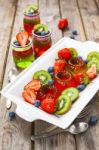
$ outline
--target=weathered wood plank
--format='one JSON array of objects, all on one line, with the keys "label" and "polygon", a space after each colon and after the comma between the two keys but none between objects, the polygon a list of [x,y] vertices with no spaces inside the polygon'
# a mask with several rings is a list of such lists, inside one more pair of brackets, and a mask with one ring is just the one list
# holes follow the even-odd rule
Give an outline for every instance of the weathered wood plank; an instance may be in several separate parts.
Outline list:
[{"label": "weathered wood plank", "polygon": [[[23,120],[17,116],[16,115],[16,119],[11,122],[8,118],[8,111],[7,111],[5,106],[5,102],[4,98],[1,97],[0,102],[0,150],[31,150],[33,146],[33,144],[31,144],[31,140],[30,140],[32,129],[32,124],[27,122]],[[25,1],[19,0],[17,4],[17,8],[14,25],[11,40],[19,30],[20,26],[22,26],[23,11],[26,5],[31,2],[31,0],[23,0]],[[15,64],[13,64],[11,48],[10,46],[9,50],[7,62],[6,68],[3,85],[7,84],[7,77],[9,69]],[[8,26],[9,28],[9,22],[8,25],[6,25],[7,21],[7,20],[5,20],[5,27],[6,31],[5,33],[1,33],[6,37],[6,32],[7,32],[6,26]],[[10,110],[10,111],[14,111],[15,110],[15,106],[14,104]],[[8,15],[7,14],[9,11],[7,11],[7,7],[5,11],[8,19]],[[33,2],[37,3],[37,1],[35,0],[32,1]],[[11,5],[10,7],[11,11],[13,7]],[[9,39],[10,41],[10,39],[9,35],[7,35]],[[1,48],[6,50],[7,48],[5,47],[6,48]],[[5,2],[7,6],[8,0],[7,3]],[[1,66],[1,62],[0,64]],[[12,0],[11,1],[12,3]]]},{"label": "weathered wood plank", "polygon": [[[80,11],[83,23],[86,34],[86,38],[87,40],[91,40],[99,42],[99,11],[97,6],[96,5],[95,1],[93,0],[87,1],[89,0],[84,0],[82,3],[82,0],[79,0],[78,2],[78,6],[80,10],[78,11]],[[76,138],[77,146],[77,150],[98,150],[99,148],[99,124],[95,125],[97,126],[90,127],[90,129],[85,133],[81,135],[77,135]],[[94,102],[92,106],[91,107],[91,111],[89,115],[85,118],[88,122],[89,117],[92,115],[94,115],[99,116],[99,92],[98,92],[93,99],[93,103]]]},{"label": "weathered wood plank", "polygon": [[64,32],[64,36],[70,36],[72,32],[72,30],[75,30],[73,29],[77,30],[78,34],[79,35],[75,36],[75,39],[82,41],[85,41],[85,36],[83,28],[82,21],[80,16],[78,7],[77,6],[76,0],[60,0],[60,5],[61,17],[63,18],[67,18],[69,22],[69,29],[65,30]]},{"label": "weathered wood plank", "polygon": [[8,51],[9,43],[10,38],[9,38],[11,34],[12,30],[13,23],[14,21],[14,17],[16,9],[16,6],[17,0],[10,0],[12,1],[6,0],[5,2],[2,0],[0,2],[0,13],[1,11],[0,16],[0,62],[1,60],[0,65],[0,90],[1,88],[3,75],[4,73],[5,64]]}]

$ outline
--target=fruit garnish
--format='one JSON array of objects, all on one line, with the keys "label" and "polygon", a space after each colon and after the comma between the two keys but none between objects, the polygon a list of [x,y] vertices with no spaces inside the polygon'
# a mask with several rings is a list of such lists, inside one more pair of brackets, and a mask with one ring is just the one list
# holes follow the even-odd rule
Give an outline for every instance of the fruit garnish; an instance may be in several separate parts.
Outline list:
[{"label": "fruit garnish", "polygon": [[82,73],[77,73],[79,74],[75,74],[74,77],[75,80],[77,85],[78,85],[82,82],[84,74]]},{"label": "fruit garnish", "polygon": [[58,51],[58,56],[59,58],[63,58],[67,60],[69,60],[71,58],[72,54],[69,48],[64,48]]},{"label": "fruit garnish", "polygon": [[81,82],[82,84],[86,85],[90,83],[90,79],[88,75],[86,74],[84,74]]},{"label": "fruit garnish", "polygon": [[66,95],[61,95],[58,99],[57,101],[56,110],[55,114],[60,115],[61,115],[67,112],[71,107],[72,102],[68,96]]},{"label": "fruit garnish", "polygon": [[68,49],[71,51],[72,55],[72,57],[77,57],[78,55],[78,54],[76,50],[77,49],[71,48]]},{"label": "fruit garnish", "polygon": [[96,60],[96,58],[99,62],[99,52],[95,51],[91,52],[90,52],[87,57],[87,60],[90,60],[88,61],[92,60]]},{"label": "fruit garnish", "polygon": [[34,104],[35,107],[40,107],[41,103],[40,100],[36,100]]},{"label": "fruit garnish", "polygon": [[81,84],[77,86],[77,88],[80,92],[84,90],[86,86],[83,84]]},{"label": "fruit garnish", "polygon": [[56,73],[60,72],[64,70],[66,66],[66,64],[65,60],[59,59],[55,61],[54,66],[54,73]]},{"label": "fruit garnish", "polygon": [[95,66],[97,71],[99,71],[99,59],[94,59],[90,60],[87,64],[88,69],[89,68],[93,66]]},{"label": "fruit garnish", "polygon": [[28,32],[24,31],[20,31],[16,36],[17,41],[18,41],[21,46],[21,47],[25,47],[29,38],[29,36]]},{"label": "fruit garnish", "polygon": [[55,67],[51,66],[48,68],[48,72],[51,73],[54,71],[54,68]]},{"label": "fruit garnish", "polygon": [[78,35],[78,34],[77,30],[73,29],[75,30],[72,30],[72,34],[74,35]]},{"label": "fruit garnish", "polygon": [[31,89],[35,91],[38,91],[40,89],[41,85],[40,80],[33,80],[29,82],[24,88],[26,90],[27,89]]},{"label": "fruit garnish", "polygon": [[27,5],[27,6],[24,12],[25,13],[27,14],[32,13],[32,14],[38,11],[38,6],[34,4],[31,4]]},{"label": "fruit garnish", "polygon": [[77,88],[70,87],[72,88],[68,88],[62,92],[62,95],[66,95],[70,97],[70,99],[72,102],[76,100],[79,96],[79,92]]},{"label": "fruit garnish", "polygon": [[58,28],[62,30],[68,27],[68,20],[64,18],[62,19],[60,19],[58,23]]},{"label": "fruit garnish", "polygon": [[45,70],[38,70],[40,71],[35,72],[33,76],[33,80],[34,79],[40,80],[42,85],[43,85],[47,84],[49,80],[52,80],[51,75]]},{"label": "fruit garnish", "polygon": [[41,101],[41,108],[45,111],[49,113],[54,113],[56,108],[56,100],[52,98],[47,98]]},{"label": "fruit garnish", "polygon": [[29,103],[34,104],[36,99],[36,94],[34,90],[28,89],[26,90],[24,90],[22,94],[23,97],[25,101]]},{"label": "fruit garnish", "polygon": [[49,32],[48,27],[47,25],[43,24],[38,24],[34,26],[34,32],[37,34],[41,33],[40,34],[43,32],[44,35],[44,33],[47,34]]},{"label": "fruit garnish", "polygon": [[97,75],[97,71],[96,66],[93,66],[89,68],[86,73],[90,79],[92,79],[96,77]]}]

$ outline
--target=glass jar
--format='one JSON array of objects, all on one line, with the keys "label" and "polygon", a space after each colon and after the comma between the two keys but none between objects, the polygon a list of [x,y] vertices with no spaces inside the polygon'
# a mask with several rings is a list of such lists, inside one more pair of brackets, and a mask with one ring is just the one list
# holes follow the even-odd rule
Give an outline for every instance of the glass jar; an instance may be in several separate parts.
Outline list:
[{"label": "glass jar", "polygon": [[62,71],[56,74],[55,75],[54,79],[55,83],[55,87],[56,86],[58,90],[62,91],[67,88],[70,87],[76,87],[76,83],[72,75],[69,71]]},{"label": "glass jar", "polygon": [[37,34],[33,32],[33,48],[36,55],[36,57],[38,57],[48,50],[51,46],[52,44],[51,36],[51,32],[49,30],[48,34],[41,36],[43,35],[37,35]]},{"label": "glass jar", "polygon": [[29,33],[30,37],[32,35],[32,31],[35,25],[39,24],[40,22],[40,13],[39,12],[35,13],[31,14],[33,13],[24,13],[24,17],[23,22],[24,30],[25,30]]},{"label": "glass jar", "polygon": [[17,41],[15,40],[12,41],[12,51],[13,59],[17,68],[24,69],[28,67],[30,65],[31,65],[35,58],[34,56],[32,44],[32,40],[30,38],[28,44],[24,47],[19,46]]}]

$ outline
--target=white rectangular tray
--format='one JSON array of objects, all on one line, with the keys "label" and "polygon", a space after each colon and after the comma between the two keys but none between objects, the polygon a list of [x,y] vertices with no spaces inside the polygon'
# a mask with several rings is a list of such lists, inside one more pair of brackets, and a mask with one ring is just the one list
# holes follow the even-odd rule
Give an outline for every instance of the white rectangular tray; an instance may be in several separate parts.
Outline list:
[{"label": "white rectangular tray", "polygon": [[26,120],[31,122],[35,120],[43,120],[59,127],[64,129],[70,126],[70,125],[83,109],[89,102],[98,90],[99,88],[99,76],[95,79],[86,87],[84,91],[80,93],[80,97],[78,99],[72,106],[72,107],[69,112],[65,114],[60,117],[57,117],[53,115],[47,113],[24,101],[24,100],[22,97],[22,92],[25,85],[31,80],[34,73],[35,72],[38,70],[43,69],[47,70],[48,66],[52,66],[57,56],[57,52],[62,48],[67,47],[72,47],[78,50],[79,55],[86,59],[87,54],[92,51],[99,51],[99,44],[97,44],[94,42],[89,41],[83,43],[75,40],[69,39],[71,38],[64,37],[47,51],[47,52],[37,59],[29,68],[25,69],[22,73],[17,76],[16,80],[7,85],[1,92],[2,95],[8,99],[11,99],[17,106],[16,113],[22,118]]}]

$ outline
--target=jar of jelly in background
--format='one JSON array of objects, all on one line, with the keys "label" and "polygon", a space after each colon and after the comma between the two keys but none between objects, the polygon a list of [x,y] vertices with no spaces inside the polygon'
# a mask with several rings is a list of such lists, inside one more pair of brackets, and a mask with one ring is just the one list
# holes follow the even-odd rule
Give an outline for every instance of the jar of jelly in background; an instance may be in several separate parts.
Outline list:
[{"label": "jar of jelly in background", "polygon": [[25,8],[23,22],[24,30],[25,30],[29,33],[30,37],[32,35],[32,31],[35,25],[40,23],[40,14],[38,8],[38,6],[33,4],[29,4],[28,6],[27,4],[26,10]]},{"label": "jar of jelly in background", "polygon": [[38,57],[40,56],[50,48],[52,44],[51,35],[51,34],[50,30],[49,30],[47,25],[43,24],[39,24],[35,26],[33,32],[33,48],[37,58]]}]

